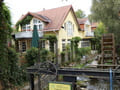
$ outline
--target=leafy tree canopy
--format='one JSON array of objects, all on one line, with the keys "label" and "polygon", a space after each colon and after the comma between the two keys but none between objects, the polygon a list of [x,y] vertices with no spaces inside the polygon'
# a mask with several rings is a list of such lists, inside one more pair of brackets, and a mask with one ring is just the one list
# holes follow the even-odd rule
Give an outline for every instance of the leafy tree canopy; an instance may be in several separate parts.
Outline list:
[{"label": "leafy tree canopy", "polygon": [[80,9],[78,9],[75,13],[78,19],[79,18],[84,18],[86,16],[84,12]]},{"label": "leafy tree canopy", "polygon": [[114,33],[115,34],[115,38],[118,45],[120,43],[120,39],[118,39],[119,37],[120,29],[119,31],[120,27],[120,19],[119,21],[120,17],[119,14],[120,8],[119,4],[120,6],[120,0],[93,0],[93,2],[91,10],[92,13],[90,17],[95,21],[99,21],[103,22],[106,27],[108,32],[110,33]]},{"label": "leafy tree canopy", "polygon": [[96,49],[100,52],[101,47],[100,49],[101,44],[100,46],[101,42],[101,38],[103,34],[107,33],[106,28],[104,24],[100,22],[98,25],[98,26],[95,31],[94,33],[95,37],[91,39],[92,43],[92,44],[96,45]]}]

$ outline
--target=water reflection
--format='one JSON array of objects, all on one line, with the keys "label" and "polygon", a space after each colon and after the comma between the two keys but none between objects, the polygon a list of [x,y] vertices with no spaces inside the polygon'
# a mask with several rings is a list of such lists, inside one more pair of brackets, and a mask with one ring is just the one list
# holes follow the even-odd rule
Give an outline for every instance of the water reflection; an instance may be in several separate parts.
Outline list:
[{"label": "water reflection", "polygon": [[[105,80],[105,79],[89,79],[82,76],[82,77],[79,77],[77,78],[78,81],[85,81],[84,83],[86,83],[86,88],[83,89],[79,89],[79,90],[110,90],[109,80]],[[120,81],[116,80],[113,81],[113,90],[120,90]],[[88,80],[86,81],[86,80]]]}]

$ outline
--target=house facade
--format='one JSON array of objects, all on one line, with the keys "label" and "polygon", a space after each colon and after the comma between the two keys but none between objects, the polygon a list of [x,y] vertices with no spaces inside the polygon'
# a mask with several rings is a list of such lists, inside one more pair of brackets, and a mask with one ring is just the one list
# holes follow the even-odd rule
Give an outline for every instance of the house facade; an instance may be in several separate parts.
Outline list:
[{"label": "house facade", "polygon": [[[71,43],[70,42],[70,41],[72,38],[77,36],[82,38],[82,33],[80,31],[80,27],[76,17],[73,9],[71,5],[67,6],[52,9],[40,11],[35,13],[29,12],[25,15],[22,16],[18,22],[19,22],[27,18],[27,16],[32,16],[32,17],[28,24],[23,25],[19,24],[18,27],[18,31],[19,32],[15,33],[15,39],[17,48],[19,52],[24,52],[31,47],[32,36],[33,26],[36,25],[37,25],[38,33],[39,33],[39,37],[43,37],[43,35],[51,34],[56,35],[58,42],[58,49],[60,52],[65,50],[66,45]],[[50,46],[48,41],[44,41],[46,42],[42,42],[42,47],[48,49],[50,49],[51,46]]]},{"label": "house facade", "polygon": [[[45,35],[50,34],[52,34],[56,36],[58,41],[58,48],[59,52],[61,52],[65,50],[66,46],[70,44],[70,40],[74,37],[79,37],[83,40],[79,43],[79,47],[85,47],[90,46],[90,42],[89,39],[92,38],[93,38],[93,34],[91,32],[91,27],[90,23],[88,19],[82,20],[76,18],[74,11],[71,5],[67,5],[69,6],[65,6],[57,8],[46,10],[45,10],[38,12],[34,12],[36,13],[29,12],[25,15],[22,15],[22,16],[16,25],[18,26],[18,31],[19,32],[15,33],[15,40],[18,52],[24,52],[31,47],[32,36],[33,26],[36,25],[37,25],[38,33],[40,38],[41,38]],[[50,45],[49,41],[42,41],[42,48],[46,48],[46,49],[50,50],[51,47],[55,47]],[[24,21],[28,21],[29,23],[25,24],[27,23],[24,24]],[[19,23],[22,21],[23,21],[23,23]],[[27,20],[25,19],[28,18]]]}]

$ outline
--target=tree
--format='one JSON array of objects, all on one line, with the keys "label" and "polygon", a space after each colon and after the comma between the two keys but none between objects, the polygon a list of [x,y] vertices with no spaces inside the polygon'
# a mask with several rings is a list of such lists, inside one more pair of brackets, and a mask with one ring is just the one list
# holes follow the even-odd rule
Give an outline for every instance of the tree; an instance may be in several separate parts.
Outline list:
[{"label": "tree", "polygon": [[95,37],[91,39],[92,45],[94,45],[94,46],[98,51],[99,53],[101,50],[101,38],[103,34],[107,32],[104,24],[100,22],[94,33]]},{"label": "tree", "polygon": [[18,60],[17,62],[18,59],[17,54],[13,49],[9,48],[8,47],[7,42],[11,35],[12,30],[11,25],[11,19],[10,12],[8,8],[3,1],[5,0],[0,0],[0,72],[1,70],[0,76],[0,80],[3,84],[6,90],[6,87],[8,90],[9,86],[11,89],[13,85],[14,86],[20,84],[21,76],[20,76],[22,71],[21,71],[19,66],[17,65],[18,63],[17,64]]},{"label": "tree", "polygon": [[11,24],[11,20],[10,11],[9,11],[7,6],[3,3],[3,1],[4,0],[0,1],[0,62],[1,62],[7,59],[7,55],[6,57],[7,53],[6,54],[7,49],[6,46],[7,48],[7,42],[8,36],[9,36],[11,32],[11,27],[10,29]]},{"label": "tree", "polygon": [[79,18],[84,18],[86,16],[82,10],[80,9],[78,9],[75,13],[78,19]]},{"label": "tree", "polygon": [[120,31],[119,28],[120,30],[120,20],[119,20],[120,18],[119,13],[120,9],[119,4],[120,6],[120,0],[93,0],[93,2],[91,10],[92,14],[91,13],[91,18],[95,21],[99,21],[103,22],[106,27],[108,32],[110,33],[114,33],[115,35],[116,45],[119,45],[120,43],[119,35]]},{"label": "tree", "polygon": [[8,8],[4,3],[3,0],[0,0],[0,69],[2,73],[1,77],[0,78],[1,80],[2,78],[2,80],[6,78],[7,77],[3,76],[5,73],[4,69],[5,71],[7,69],[5,65],[7,64],[5,64],[8,60],[8,55],[7,44],[8,36],[10,36],[11,28],[10,29],[11,23],[11,19],[10,12]]}]

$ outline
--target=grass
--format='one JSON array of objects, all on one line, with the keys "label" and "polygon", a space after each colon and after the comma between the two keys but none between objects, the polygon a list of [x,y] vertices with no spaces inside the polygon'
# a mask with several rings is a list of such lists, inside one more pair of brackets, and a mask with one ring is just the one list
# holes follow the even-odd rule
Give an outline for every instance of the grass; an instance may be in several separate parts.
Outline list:
[{"label": "grass", "polygon": [[72,67],[75,68],[79,68],[79,69],[83,68],[86,64],[78,64]]}]

